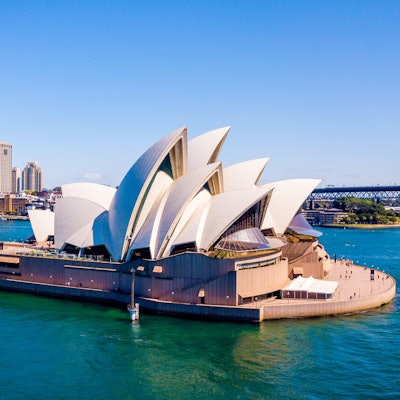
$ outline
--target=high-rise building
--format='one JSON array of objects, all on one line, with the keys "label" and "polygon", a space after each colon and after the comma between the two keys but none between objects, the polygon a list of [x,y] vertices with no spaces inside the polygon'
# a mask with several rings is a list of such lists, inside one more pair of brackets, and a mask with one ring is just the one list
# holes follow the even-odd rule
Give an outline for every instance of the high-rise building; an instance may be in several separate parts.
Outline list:
[{"label": "high-rise building", "polygon": [[42,170],[37,162],[28,162],[22,173],[22,190],[41,191],[43,187],[43,174]]},{"label": "high-rise building", "polygon": [[10,193],[12,189],[12,145],[0,141],[0,193]]},{"label": "high-rise building", "polygon": [[21,189],[21,178],[20,169],[17,167],[13,167],[12,170],[12,193],[18,193]]}]

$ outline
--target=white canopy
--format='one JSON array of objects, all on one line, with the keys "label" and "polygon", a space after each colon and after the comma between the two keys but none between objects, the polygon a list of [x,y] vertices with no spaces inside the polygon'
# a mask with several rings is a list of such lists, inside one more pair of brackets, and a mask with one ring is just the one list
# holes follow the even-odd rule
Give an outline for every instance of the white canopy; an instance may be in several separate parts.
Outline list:
[{"label": "white canopy", "polygon": [[338,287],[339,283],[335,281],[319,280],[312,277],[305,278],[301,276],[294,279],[281,290],[282,297],[289,298],[303,298],[305,297],[295,295],[296,292],[307,292],[307,299],[311,293],[313,298],[317,298],[321,295],[327,298],[331,298],[336,291]]}]

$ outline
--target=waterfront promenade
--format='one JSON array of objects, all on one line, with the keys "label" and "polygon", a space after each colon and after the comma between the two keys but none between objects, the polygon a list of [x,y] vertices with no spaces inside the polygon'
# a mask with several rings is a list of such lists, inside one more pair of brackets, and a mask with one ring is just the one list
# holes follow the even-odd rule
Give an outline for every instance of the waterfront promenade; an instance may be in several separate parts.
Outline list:
[{"label": "waterfront promenade", "polygon": [[380,270],[374,270],[374,280],[371,280],[371,269],[366,267],[354,265],[351,260],[339,260],[335,263],[332,259],[332,264],[331,269],[325,279],[326,280],[339,282],[339,287],[333,298],[328,300],[307,300],[281,299],[270,302],[261,303],[257,306],[263,308],[263,319],[295,318],[354,313],[377,307],[390,302],[395,297],[396,289],[396,282],[391,276]]}]

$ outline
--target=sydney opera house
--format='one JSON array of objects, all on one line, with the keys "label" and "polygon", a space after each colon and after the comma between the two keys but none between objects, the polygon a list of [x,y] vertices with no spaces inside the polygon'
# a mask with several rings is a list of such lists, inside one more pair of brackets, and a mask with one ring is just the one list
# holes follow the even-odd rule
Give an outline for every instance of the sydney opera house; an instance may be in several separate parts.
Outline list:
[{"label": "sydney opera house", "polygon": [[[55,212],[36,210],[30,211],[30,220],[38,244],[54,239],[54,250],[42,254],[20,255],[15,262],[14,281],[35,282],[41,293],[97,299],[126,301],[133,284],[136,299],[144,309],[167,314],[249,320],[261,320],[275,317],[267,315],[269,305],[282,306],[282,302],[312,306],[319,304],[319,314],[336,314],[340,309],[321,311],[322,304],[331,304],[346,291],[333,272],[334,264],[317,240],[320,234],[309,225],[300,212],[301,205],[320,181],[316,179],[295,179],[259,184],[269,158],[251,160],[224,167],[217,157],[231,128],[220,128],[188,140],[187,128],[183,127],[165,136],[146,151],[133,165],[117,188],[91,183],[66,184],[62,186],[63,197],[56,204]],[[278,318],[295,315],[317,315],[290,311],[287,306],[274,316]],[[391,300],[388,295],[372,305],[357,306],[361,309],[383,304]]]}]

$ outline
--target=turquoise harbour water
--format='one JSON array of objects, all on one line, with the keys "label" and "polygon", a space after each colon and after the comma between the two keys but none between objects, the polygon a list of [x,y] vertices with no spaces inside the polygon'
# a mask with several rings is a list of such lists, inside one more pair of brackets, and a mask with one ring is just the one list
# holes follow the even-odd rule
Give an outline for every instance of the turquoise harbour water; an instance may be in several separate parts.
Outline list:
[{"label": "turquoise harbour water", "polygon": [[[399,371],[400,367],[400,324],[398,295],[392,304],[364,313],[339,317],[272,321],[258,325],[221,322],[196,321],[157,316],[141,315],[139,323],[131,324],[126,311],[105,306],[0,291],[0,399],[282,399],[400,399]],[[361,264],[384,270],[393,275],[400,283],[400,229],[360,230],[319,229],[325,234],[319,240],[332,256],[351,258]],[[14,235],[20,239],[31,234],[29,223],[21,222],[0,221],[0,240],[8,240]]]}]

